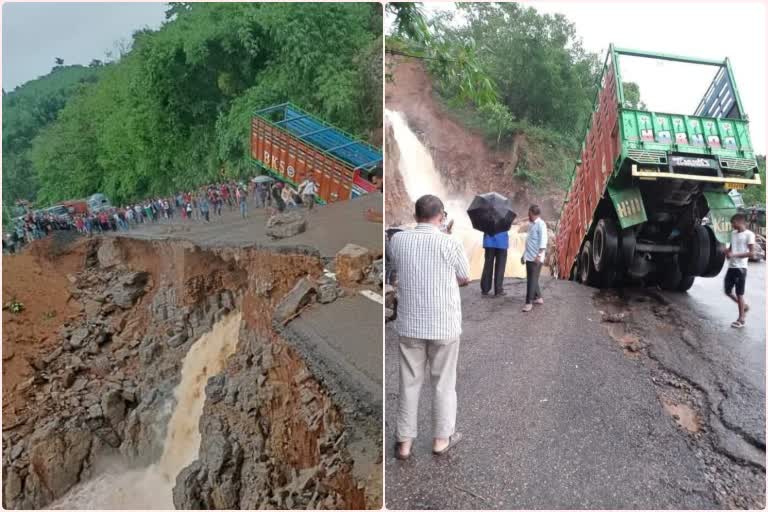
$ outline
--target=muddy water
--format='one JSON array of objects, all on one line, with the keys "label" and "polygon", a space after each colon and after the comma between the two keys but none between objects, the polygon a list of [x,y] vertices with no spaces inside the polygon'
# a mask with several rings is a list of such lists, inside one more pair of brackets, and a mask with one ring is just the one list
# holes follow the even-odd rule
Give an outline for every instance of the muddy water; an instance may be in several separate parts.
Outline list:
[{"label": "muddy water", "polygon": [[[424,194],[434,194],[442,199],[450,219],[455,222],[451,233],[462,242],[470,263],[470,279],[479,279],[482,272],[484,253],[482,246],[482,233],[473,229],[466,211],[473,196],[462,196],[451,193],[444,184],[429,151],[412,131],[401,113],[385,110],[385,117],[391,124],[395,140],[400,152],[399,170],[406,190],[410,199],[415,201]],[[524,250],[526,234],[517,232],[519,226],[513,226],[509,233],[510,243],[505,271],[505,277],[525,277],[525,269],[519,260]],[[485,193],[489,190],[481,190],[474,193]]]},{"label": "muddy water", "polygon": [[236,349],[241,321],[241,315],[238,311],[219,321],[210,332],[202,336],[192,345],[184,359],[180,381],[174,392],[176,404],[168,425],[162,456],[158,462],[146,468],[128,470],[122,461],[105,462],[99,476],[79,485],[50,507],[56,509],[173,509],[172,490],[178,473],[197,458],[201,438],[198,426],[205,400],[205,387],[208,379],[222,371],[228,358]]}]

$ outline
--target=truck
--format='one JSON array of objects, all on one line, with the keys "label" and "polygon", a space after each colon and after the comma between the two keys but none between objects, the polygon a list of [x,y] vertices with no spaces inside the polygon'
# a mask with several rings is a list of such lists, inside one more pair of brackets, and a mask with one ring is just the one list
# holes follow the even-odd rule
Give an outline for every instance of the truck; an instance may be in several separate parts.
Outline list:
[{"label": "truck", "polygon": [[313,177],[319,186],[318,196],[321,202],[329,203],[350,199],[375,191],[377,186],[371,182],[382,177],[382,151],[325,122],[313,115],[290,103],[282,103],[255,111],[252,116],[251,135],[251,159],[256,168],[280,180],[296,186],[309,177]]},{"label": "truck", "polygon": [[[619,48],[609,45],[592,113],[559,218],[552,258],[552,272],[558,278],[575,280],[600,288],[635,282],[668,290],[687,291],[697,277],[713,277],[719,275],[725,260],[725,247],[730,237],[730,217],[738,211],[730,191],[761,183],[756,156],[750,139],[748,122],[738,92],[729,60],[709,60]],[[706,92],[693,113],[685,114],[651,111],[625,102],[619,56],[698,64],[713,67],[714,79],[700,88]]]}]

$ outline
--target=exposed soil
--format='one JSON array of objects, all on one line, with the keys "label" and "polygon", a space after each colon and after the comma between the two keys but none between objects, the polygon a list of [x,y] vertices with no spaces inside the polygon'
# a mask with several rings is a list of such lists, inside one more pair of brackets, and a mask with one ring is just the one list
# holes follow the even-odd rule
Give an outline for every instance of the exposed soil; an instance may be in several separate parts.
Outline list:
[{"label": "exposed soil", "polygon": [[[93,490],[84,484],[98,482],[107,460],[125,468],[148,468],[160,459],[183,361],[191,346],[234,310],[243,315],[237,347],[220,374],[208,379],[199,426],[202,439],[193,462],[172,481],[174,506],[181,508],[379,508],[381,501],[380,421],[350,409],[311,372],[301,354],[276,331],[272,316],[301,279],[332,286],[323,275],[326,262],[319,252],[308,247],[203,247],[181,240],[149,241],[118,237],[69,240],[47,239],[31,245],[23,254],[3,257],[3,301],[18,300],[26,307],[21,313],[3,312],[3,505],[7,508],[43,508],[65,498],[76,485],[83,497]],[[308,308],[323,308],[312,296]],[[121,506],[136,508],[130,500]]]},{"label": "exposed soil", "polygon": [[[388,72],[392,78],[385,85],[385,106],[387,110],[401,112],[412,130],[429,150],[446,186],[451,193],[470,197],[477,193],[496,191],[509,197],[517,210],[525,210],[530,203],[536,202],[542,207],[544,219],[552,220],[558,215],[563,194],[558,190],[537,191],[514,176],[521,150],[525,150],[528,144],[525,134],[516,134],[510,146],[494,149],[481,134],[474,133],[443,107],[434,90],[432,81],[422,62],[417,59],[387,53],[386,60]],[[412,217],[412,205],[401,186],[402,181],[398,174],[398,166],[393,164],[408,156],[394,153],[391,134],[388,130],[386,146],[387,164],[385,172],[387,186],[386,205],[387,225],[394,225],[410,222]],[[536,167],[536,160],[541,156],[529,154],[527,158],[532,166]]]}]

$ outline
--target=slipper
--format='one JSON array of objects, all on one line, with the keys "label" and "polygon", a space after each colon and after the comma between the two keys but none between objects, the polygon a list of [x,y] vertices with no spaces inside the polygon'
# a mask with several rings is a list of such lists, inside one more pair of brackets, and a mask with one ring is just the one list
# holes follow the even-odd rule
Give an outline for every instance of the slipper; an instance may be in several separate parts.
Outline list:
[{"label": "slipper", "polygon": [[732,322],[731,327],[739,329],[744,327],[745,325],[745,323],[737,320],[737,321]]},{"label": "slipper", "polygon": [[404,443],[400,442],[396,442],[395,445],[395,458],[399,460],[409,460],[413,453],[413,446],[411,446],[411,450],[409,451],[407,455],[403,455],[400,450],[400,446]]},{"label": "slipper", "polygon": [[460,432],[457,432],[450,436],[448,445],[444,448],[439,451],[432,450],[434,455],[442,455],[449,451],[453,447],[461,441],[463,437]]}]

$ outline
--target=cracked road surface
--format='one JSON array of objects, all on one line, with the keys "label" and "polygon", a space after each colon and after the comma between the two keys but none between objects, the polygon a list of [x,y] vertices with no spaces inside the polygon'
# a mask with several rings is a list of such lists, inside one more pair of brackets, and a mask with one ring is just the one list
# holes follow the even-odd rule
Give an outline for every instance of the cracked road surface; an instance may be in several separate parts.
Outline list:
[{"label": "cracked road surface", "polygon": [[[386,504],[389,509],[584,508],[763,508],[765,501],[765,387],[760,364],[749,359],[765,352],[765,336],[757,326],[764,321],[765,295],[752,296],[754,331],[732,332],[733,304],[722,295],[719,278],[699,284],[686,296],[637,289],[601,292],[575,283],[542,278],[542,291],[547,303],[527,315],[520,312],[524,294],[523,280],[506,279],[507,298],[481,299],[477,281],[462,290],[464,325],[458,372],[458,429],[466,438],[450,453],[440,459],[431,455],[430,394],[426,385],[420,407],[420,435],[410,461],[396,461],[392,455],[398,387],[397,336],[392,322],[386,326]],[[765,285],[758,272],[750,271],[751,289]],[[713,307],[728,310],[717,314],[706,310],[710,300]]]}]

